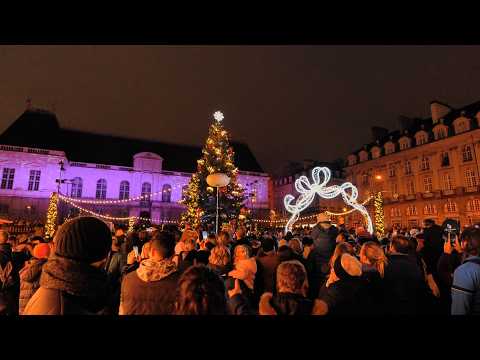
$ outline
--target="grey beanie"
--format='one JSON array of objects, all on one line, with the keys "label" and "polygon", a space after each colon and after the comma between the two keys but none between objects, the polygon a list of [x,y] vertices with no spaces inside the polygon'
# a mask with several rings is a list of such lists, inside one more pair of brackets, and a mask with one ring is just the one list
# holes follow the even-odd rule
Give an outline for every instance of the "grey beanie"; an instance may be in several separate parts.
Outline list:
[{"label": "grey beanie", "polygon": [[55,237],[55,255],[66,258],[88,263],[92,263],[106,258],[112,243],[112,238],[110,230],[104,222],[94,217],[78,217],[68,221],[61,225]]}]

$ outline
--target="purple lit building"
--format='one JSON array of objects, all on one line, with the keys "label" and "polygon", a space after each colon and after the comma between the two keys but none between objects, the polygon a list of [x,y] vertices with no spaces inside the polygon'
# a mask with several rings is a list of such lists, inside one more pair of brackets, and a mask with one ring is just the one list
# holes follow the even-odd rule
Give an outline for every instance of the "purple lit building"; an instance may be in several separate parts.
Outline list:
[{"label": "purple lit building", "polygon": [[[153,221],[177,220],[185,207],[179,203],[201,156],[201,147],[180,145],[91,133],[61,128],[55,114],[44,110],[28,108],[0,137],[0,216],[14,219],[45,220],[50,195],[60,187],[60,193],[76,198],[96,200],[117,200],[161,192],[147,200],[130,202],[122,204],[79,204],[83,207],[95,212],[120,217],[134,216],[151,217]],[[238,181],[245,189],[248,196],[244,204],[260,216],[268,213],[268,185],[269,177],[262,169],[246,144],[231,142],[235,153],[235,163],[239,169]],[[64,204],[63,211],[71,211],[71,207]]]}]

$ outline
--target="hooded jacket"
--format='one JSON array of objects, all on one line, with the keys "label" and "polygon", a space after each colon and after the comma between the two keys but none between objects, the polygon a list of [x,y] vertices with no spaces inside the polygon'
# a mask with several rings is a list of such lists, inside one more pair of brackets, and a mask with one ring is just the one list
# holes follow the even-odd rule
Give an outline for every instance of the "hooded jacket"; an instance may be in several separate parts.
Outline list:
[{"label": "hooded jacket", "polygon": [[138,269],[125,276],[122,282],[120,304],[120,315],[167,315],[172,314],[175,302],[177,285],[180,275],[176,263],[169,259],[158,261],[151,259],[147,259],[142,261]]},{"label": "hooded jacket", "polygon": [[32,258],[19,273],[20,279],[20,285],[19,308],[19,314],[22,315],[26,306],[30,299],[40,286],[40,279],[43,265],[47,262],[47,259],[40,259]]},{"label": "hooded jacket", "polygon": [[34,294],[28,302],[23,313],[25,315],[66,315],[107,314],[111,311],[108,306],[110,296],[110,289],[107,274],[104,270],[94,267],[89,264],[61,257],[55,256],[50,258],[42,267],[42,273],[40,279],[40,287]]}]

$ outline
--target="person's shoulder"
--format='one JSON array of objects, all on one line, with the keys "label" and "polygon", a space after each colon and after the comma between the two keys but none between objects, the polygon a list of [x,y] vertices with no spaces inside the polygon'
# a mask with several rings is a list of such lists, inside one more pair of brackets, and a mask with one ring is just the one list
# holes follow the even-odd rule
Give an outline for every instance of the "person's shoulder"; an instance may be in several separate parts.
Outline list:
[{"label": "person's shoulder", "polygon": [[34,294],[28,303],[23,314],[26,315],[60,315],[62,299],[61,300],[62,294],[60,290],[59,290],[40,287]]}]

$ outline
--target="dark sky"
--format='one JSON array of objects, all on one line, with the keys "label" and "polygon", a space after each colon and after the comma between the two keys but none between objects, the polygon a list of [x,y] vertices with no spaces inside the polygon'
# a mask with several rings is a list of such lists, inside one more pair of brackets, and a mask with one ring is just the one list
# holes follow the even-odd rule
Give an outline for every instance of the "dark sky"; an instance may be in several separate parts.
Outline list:
[{"label": "dark sky", "polygon": [[51,109],[53,104],[63,127],[172,142],[203,145],[212,113],[219,108],[225,115],[224,123],[235,139],[247,142],[262,166],[268,171],[275,171],[287,161],[308,158],[328,161],[345,155],[370,141],[370,127],[374,125],[396,128],[398,115],[428,117],[430,100],[436,99],[458,107],[480,100],[480,46],[133,46],[0,46],[0,132],[24,111],[26,97],[32,97],[33,106]]}]

